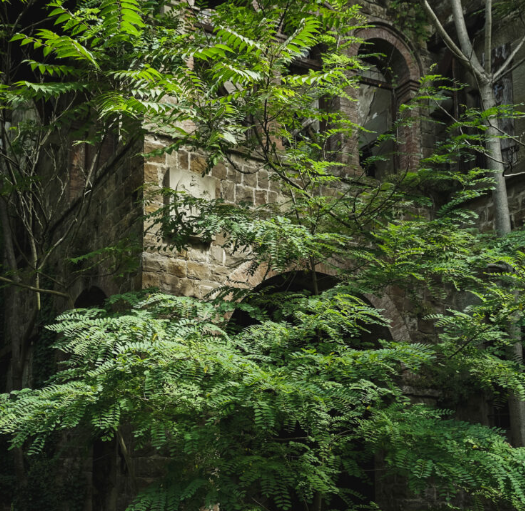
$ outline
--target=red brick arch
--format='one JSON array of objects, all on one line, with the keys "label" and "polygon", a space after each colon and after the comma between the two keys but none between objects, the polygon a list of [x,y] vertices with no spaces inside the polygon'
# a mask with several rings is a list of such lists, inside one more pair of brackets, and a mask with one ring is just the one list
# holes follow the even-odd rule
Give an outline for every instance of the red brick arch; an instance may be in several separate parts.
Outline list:
[{"label": "red brick arch", "polygon": [[[361,39],[365,42],[378,41],[382,41],[388,44],[396,53],[399,57],[396,63],[399,65],[399,76],[398,89],[403,87],[410,82],[417,86],[422,73],[421,68],[413,53],[405,42],[392,29],[382,26],[360,29],[356,31],[355,36]],[[362,45],[358,45],[352,50],[357,54]]]},{"label": "red brick arch", "polygon": [[[396,76],[394,93],[395,99],[394,108],[398,111],[400,106],[410,102],[419,86],[419,81],[422,74],[422,67],[405,41],[392,29],[386,26],[378,26],[356,30],[355,36],[361,39],[363,43],[352,48],[351,55],[356,56],[365,43],[375,43],[377,49],[390,55]],[[421,152],[421,136],[419,124],[414,126],[401,128],[398,134],[400,156],[397,165],[401,171],[416,168]],[[412,111],[407,111],[406,115],[417,115]]]}]

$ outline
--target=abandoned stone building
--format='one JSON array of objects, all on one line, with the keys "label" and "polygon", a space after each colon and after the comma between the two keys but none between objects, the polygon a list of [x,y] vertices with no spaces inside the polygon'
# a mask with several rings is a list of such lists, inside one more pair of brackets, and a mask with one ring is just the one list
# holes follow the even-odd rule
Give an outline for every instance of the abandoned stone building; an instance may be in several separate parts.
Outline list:
[{"label": "abandoned stone building", "polygon": [[[206,155],[182,149],[166,154],[143,157],[140,153],[153,153],[170,142],[165,136],[149,135],[138,146],[134,144],[119,153],[110,140],[105,142],[97,158],[108,163],[95,179],[89,209],[84,211],[77,237],[86,252],[117,244],[123,236],[134,241],[134,254],[141,254],[138,269],[116,278],[111,272],[85,273],[73,279],[67,291],[52,297],[56,309],[99,305],[113,294],[152,288],[171,294],[202,298],[225,283],[255,289],[277,275],[258,270],[254,275],[247,271],[250,264],[224,249],[220,237],[207,244],[196,238],[189,250],[156,251],[158,236],[144,215],[153,212],[166,199],[156,194],[145,205],[138,200],[145,184],[151,191],[166,186],[206,198],[223,199],[228,203],[248,202],[257,205],[279,202],[280,186],[265,170],[258,170],[258,161],[240,152],[232,157],[241,173],[227,163],[219,163],[205,176]],[[354,34],[367,44],[367,52],[384,54],[384,60],[368,59],[369,68],[361,77],[361,87],[354,92],[356,103],[341,99],[339,106],[353,121],[367,129],[360,136],[347,142],[348,168],[359,169],[360,157],[394,154],[391,140],[377,144],[377,139],[391,129],[401,105],[409,103],[419,87],[421,77],[432,72],[472,85],[451,94],[445,108],[454,115],[464,105],[476,107],[480,102],[472,78],[430,25],[425,28],[430,36],[426,39],[415,37],[399,27],[399,15],[394,13],[389,0],[362,0],[361,5],[369,25]],[[27,333],[28,323],[9,318],[31,317],[31,289],[12,287],[3,288],[3,335],[0,339],[0,391],[9,391],[29,384],[36,377],[30,363],[36,349],[31,336],[24,342],[18,341]],[[123,469],[117,442],[97,442],[93,448],[85,477],[91,482],[84,511],[123,510],[130,498],[129,474]],[[371,178],[379,178],[402,168],[417,168],[419,159],[431,154],[443,133],[436,124],[423,121],[399,129],[403,150],[376,163],[366,171]],[[432,324],[414,313],[403,295],[395,292],[389,295],[365,297],[368,302],[382,310],[391,322],[387,335],[393,340],[421,340],[432,333]],[[525,161],[519,144],[510,138],[501,145],[507,165],[506,178],[513,227],[525,226]],[[69,204],[74,204],[82,192],[81,174],[93,158],[90,146],[80,144],[68,149],[69,181],[61,192]],[[461,418],[510,429],[508,412],[481,399],[468,402],[458,413]],[[500,104],[525,103],[525,64],[515,66],[498,82],[496,94]],[[514,50],[523,33],[523,25],[514,22],[495,31],[492,43],[494,65]],[[420,500],[409,500],[395,482],[375,488],[375,499],[383,509],[422,509]],[[142,486],[154,478],[162,459],[146,451],[134,453],[135,476]],[[493,229],[494,217],[492,198],[488,195],[471,202],[470,207],[479,213],[479,225],[482,230]],[[447,30],[454,32],[448,1],[439,1],[432,5]],[[472,5],[468,28],[476,46],[476,33],[483,28],[483,17]],[[510,121],[504,129],[519,138],[525,131],[525,118]],[[436,390],[423,391],[407,388],[407,394],[432,403]],[[319,277],[327,282],[334,277],[326,268],[318,267]],[[315,58],[305,58],[297,66],[316,68]],[[519,64],[525,56],[525,46],[513,58]],[[354,46],[351,51],[355,54],[364,53],[365,46]],[[8,503],[0,502],[0,510],[10,508]],[[221,2],[209,2],[210,9]],[[436,496],[427,496],[428,503]],[[57,226],[58,233],[66,227]]]}]

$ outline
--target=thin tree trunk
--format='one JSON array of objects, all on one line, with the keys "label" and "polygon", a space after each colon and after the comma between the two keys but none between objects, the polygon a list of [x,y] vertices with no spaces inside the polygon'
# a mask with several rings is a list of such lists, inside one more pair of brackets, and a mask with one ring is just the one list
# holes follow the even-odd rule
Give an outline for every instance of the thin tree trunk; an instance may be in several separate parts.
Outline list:
[{"label": "thin tree trunk", "polygon": [[[504,165],[501,148],[500,134],[497,128],[498,119],[494,116],[490,116],[486,119],[487,133],[487,139],[486,146],[489,154],[488,163],[488,168],[493,174],[495,182],[495,188],[493,192],[494,213],[495,221],[495,228],[499,236],[505,236],[511,232],[510,216],[504,172]],[[482,109],[486,111],[496,106],[493,90],[493,86],[491,82],[480,84],[480,92],[482,100]]]},{"label": "thin tree trunk", "polygon": [[[511,232],[510,214],[504,173],[504,165],[497,126],[498,120],[493,116],[489,116],[486,121],[487,129],[487,141],[486,146],[489,153],[488,166],[492,172],[495,180],[495,187],[493,194],[495,228],[499,236],[505,236]],[[509,408],[511,432],[511,442],[513,446],[520,447],[525,446],[525,404],[513,391],[509,397]],[[513,345],[509,350],[509,358],[523,364],[523,350],[520,327],[511,321],[508,327],[507,331],[511,339],[515,341]],[[492,82],[481,84],[480,89],[483,105],[485,111],[496,106]],[[484,59],[490,59],[490,55],[486,55]]]}]

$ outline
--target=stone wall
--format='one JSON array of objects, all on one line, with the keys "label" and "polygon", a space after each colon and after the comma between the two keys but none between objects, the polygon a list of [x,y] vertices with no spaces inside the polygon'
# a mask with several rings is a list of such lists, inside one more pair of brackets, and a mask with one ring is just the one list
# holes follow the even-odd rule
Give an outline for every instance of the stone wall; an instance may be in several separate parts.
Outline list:
[{"label": "stone wall", "polygon": [[[158,229],[152,228],[151,223],[145,222],[144,251],[142,255],[142,288],[156,287],[164,292],[201,298],[213,290],[229,281],[245,281],[247,285],[252,285],[257,281],[238,271],[245,258],[241,255],[233,255],[222,247],[224,239],[219,235],[210,243],[202,243],[198,239],[184,252],[178,253],[174,250],[157,250],[159,239]],[[203,176],[206,166],[204,155],[195,152],[179,151],[180,152],[151,158],[144,165],[144,179],[154,193],[156,187],[165,186],[169,175],[175,176],[174,187],[181,182],[176,180],[182,175],[187,175],[195,184],[195,190],[187,189],[197,196],[202,189],[208,192],[204,197],[215,199],[222,199],[227,203],[237,204],[241,202],[257,205],[279,202],[279,182],[271,179],[267,171],[258,169],[259,162],[251,161],[241,155],[233,157],[236,165],[240,167],[242,172],[235,171],[226,163],[217,164],[207,176]],[[150,152],[161,147],[166,142],[150,135],[145,144],[145,152]],[[159,195],[152,198],[151,203],[146,206],[146,213],[154,212],[158,207],[163,205],[163,198]]]},{"label": "stone wall", "polygon": [[[143,242],[142,207],[142,186],[144,182],[144,160],[140,155],[143,143],[139,141],[126,149],[118,160],[104,170],[96,179],[88,208],[77,235],[75,245],[71,247],[71,255],[78,255],[94,251],[126,241],[133,243],[135,253],[139,252]],[[81,292],[95,286],[101,289],[107,296],[140,288],[140,279],[136,274],[130,273],[119,275],[121,271],[110,269],[109,263],[102,262],[102,267],[95,272],[85,272],[71,285],[70,294],[74,300]],[[117,150],[113,147],[108,147],[108,152]],[[114,156],[113,152],[107,156]]]}]

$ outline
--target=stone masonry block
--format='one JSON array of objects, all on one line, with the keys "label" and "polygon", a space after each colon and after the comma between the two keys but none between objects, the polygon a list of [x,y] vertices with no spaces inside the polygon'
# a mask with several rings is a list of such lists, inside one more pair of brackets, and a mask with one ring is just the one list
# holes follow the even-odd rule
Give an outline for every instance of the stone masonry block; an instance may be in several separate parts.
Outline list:
[{"label": "stone masonry block", "polygon": [[211,281],[202,281],[197,284],[195,289],[196,293],[196,296],[201,299],[202,299],[208,296],[212,291],[218,287],[218,283]]},{"label": "stone masonry block", "polygon": [[188,261],[187,266],[188,278],[192,279],[201,280],[207,280],[210,276],[210,271],[209,267],[207,263],[200,263],[192,261]]},{"label": "stone masonry block", "polygon": [[227,251],[225,251],[225,266],[230,269],[231,272],[233,272],[235,268],[239,263],[245,259],[246,255],[247,254],[244,254],[244,258],[242,255],[233,254]]},{"label": "stone masonry block", "polygon": [[279,195],[277,192],[271,191],[269,192],[268,193],[268,203],[274,203],[278,202],[279,196]]},{"label": "stone masonry block", "polygon": [[231,274],[233,270],[221,263],[222,264],[210,265],[211,280],[215,282],[224,282]]},{"label": "stone masonry block", "polygon": [[145,214],[149,214],[153,213],[159,209],[159,204],[153,203],[149,203],[145,205],[144,210]]},{"label": "stone masonry block", "polygon": [[146,289],[154,287],[159,287],[159,274],[155,273],[149,273],[143,272],[142,275],[142,289]]},{"label": "stone masonry block", "polygon": [[185,151],[179,151],[178,154],[178,164],[180,169],[187,170],[189,167],[189,154]]},{"label": "stone masonry block", "polygon": [[217,178],[220,179],[226,179],[227,175],[227,169],[224,164],[220,163],[216,165],[215,165],[212,170],[212,176]]},{"label": "stone masonry block", "polygon": [[234,183],[238,184],[242,184],[243,180],[243,174],[231,168],[228,168],[227,177],[228,180]]},{"label": "stone masonry block", "polygon": [[229,202],[234,202],[235,200],[235,184],[229,181],[223,181],[221,184],[221,198]]},{"label": "stone masonry block", "polygon": [[243,183],[245,186],[256,187],[257,185],[257,174],[258,173],[254,172],[253,173],[245,174],[243,176]]},{"label": "stone masonry block", "polygon": [[241,202],[249,202],[253,204],[254,198],[254,189],[250,187],[246,187],[241,185],[236,185],[236,200],[238,203]]},{"label": "stone masonry block", "polygon": [[167,261],[166,263],[166,258],[156,254],[147,253],[143,253],[142,263],[143,271],[148,272],[162,272],[166,271]]},{"label": "stone masonry block", "polygon": [[172,293],[176,293],[180,287],[181,279],[173,275],[167,274],[162,274],[161,276],[159,285],[161,290],[167,292]]},{"label": "stone masonry block", "polygon": [[186,261],[182,260],[174,260],[170,258],[167,264],[167,272],[170,274],[180,278],[184,278],[187,277]]},{"label": "stone masonry block", "polygon": [[264,170],[260,170],[257,175],[258,181],[258,187],[262,189],[267,189],[269,185],[269,183],[268,172]]},{"label": "stone masonry block", "polygon": [[190,279],[180,279],[179,283],[179,287],[176,293],[182,296],[196,296],[195,287],[195,281]]},{"label": "stone masonry block", "polygon": [[268,192],[264,190],[255,190],[255,205],[258,206],[266,204],[268,201]]},{"label": "stone masonry block", "polygon": [[[144,152],[146,155],[151,152],[159,149],[163,147],[163,144],[158,144],[150,140],[146,140],[144,144]],[[164,164],[166,160],[166,155],[165,154],[158,156],[149,156],[151,157],[146,156],[146,162],[151,163],[160,163]]]},{"label": "stone masonry block", "polygon": [[144,182],[149,183],[153,183],[157,185],[159,184],[159,176],[165,167],[152,163],[144,163]]},{"label": "stone masonry block", "polygon": [[189,249],[188,254],[188,259],[192,261],[201,262],[207,262],[208,258],[208,248],[205,244],[201,246],[194,246]]},{"label": "stone masonry block", "polygon": [[191,156],[190,163],[190,169],[192,172],[201,174],[205,171],[206,167],[206,160],[205,158],[201,156],[196,154],[192,154]]},{"label": "stone masonry block", "polygon": [[210,248],[210,261],[215,263],[222,264],[224,263],[224,250],[221,246],[212,245]]}]

